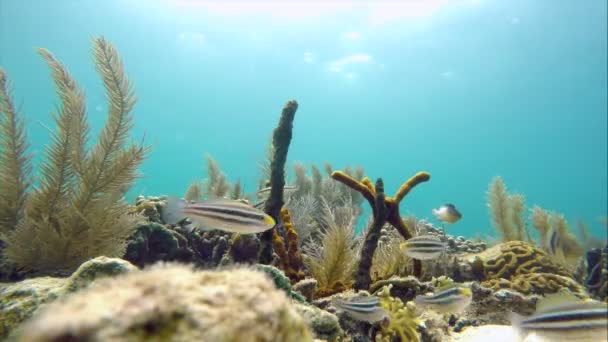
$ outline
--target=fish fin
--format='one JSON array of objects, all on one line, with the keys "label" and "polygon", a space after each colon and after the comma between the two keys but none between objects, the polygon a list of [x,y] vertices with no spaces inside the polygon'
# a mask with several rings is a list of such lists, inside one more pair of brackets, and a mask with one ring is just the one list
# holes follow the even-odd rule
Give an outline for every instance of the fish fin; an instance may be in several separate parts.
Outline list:
[{"label": "fish fin", "polygon": [[571,293],[567,292],[561,292],[559,293],[551,294],[539,299],[536,305],[536,313],[552,311],[556,308],[565,306],[569,304],[580,302],[580,299]]},{"label": "fish fin", "polygon": [[183,212],[185,205],[185,201],[174,196],[169,196],[167,199],[166,205],[162,208],[161,213],[161,217],[164,222],[168,224],[172,224],[172,225],[176,224],[182,220],[187,216]]},{"label": "fish fin", "polygon": [[526,317],[522,315],[511,311],[508,314],[508,318],[511,323],[512,326],[519,330],[519,328]]}]

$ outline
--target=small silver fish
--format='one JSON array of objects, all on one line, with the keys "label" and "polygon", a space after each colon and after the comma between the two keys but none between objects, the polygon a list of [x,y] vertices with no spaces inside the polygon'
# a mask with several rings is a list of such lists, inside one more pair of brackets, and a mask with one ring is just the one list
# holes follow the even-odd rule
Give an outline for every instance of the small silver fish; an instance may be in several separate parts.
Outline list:
[{"label": "small silver fish", "polygon": [[545,341],[608,341],[608,309],[605,303],[594,301],[583,301],[570,294],[561,293],[545,297],[537,303],[537,310],[532,316],[524,317],[515,314],[511,314],[511,322],[522,334],[527,336],[526,340],[531,339]]},{"label": "small silver fish", "polygon": [[239,201],[229,200],[212,200],[196,203],[189,203],[170,196],[162,212],[163,221],[170,224],[174,224],[187,217],[202,230],[217,229],[229,232],[245,234],[257,233],[271,229],[275,226],[275,222],[272,217],[259,210]]},{"label": "small silver fish", "polygon": [[447,243],[441,241],[440,238],[434,235],[423,235],[408,239],[408,240],[400,244],[401,249],[409,257],[420,260],[429,260],[437,258],[447,250]]},{"label": "small silver fish", "polygon": [[361,321],[365,321],[369,323],[374,323],[382,320],[388,317],[388,314],[385,309],[380,306],[379,298],[372,296],[358,296],[351,298],[349,301],[336,297],[332,299],[332,305],[338,309],[347,312],[355,319]]},{"label": "small silver fish", "polygon": [[[270,185],[269,187],[264,188],[257,191],[256,194],[259,196],[267,195],[270,193],[271,189]],[[283,189],[285,193],[286,192],[289,192],[297,190],[297,187],[294,185],[285,185]]]},{"label": "small silver fish", "polygon": [[433,209],[432,212],[435,216],[437,220],[444,222],[450,223],[454,223],[461,219],[462,215],[456,208],[453,204],[446,204],[437,209]]},{"label": "small silver fish", "polygon": [[454,287],[439,292],[432,295],[417,295],[414,301],[417,306],[428,308],[441,313],[460,313],[471,303],[472,297],[472,293],[470,288],[462,287]]}]

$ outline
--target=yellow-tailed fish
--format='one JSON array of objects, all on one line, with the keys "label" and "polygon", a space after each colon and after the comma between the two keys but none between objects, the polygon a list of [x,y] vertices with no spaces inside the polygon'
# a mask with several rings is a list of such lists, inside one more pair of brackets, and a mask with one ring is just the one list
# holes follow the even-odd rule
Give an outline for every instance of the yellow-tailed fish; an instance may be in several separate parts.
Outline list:
[{"label": "yellow-tailed fish", "polygon": [[434,235],[423,235],[408,239],[408,240],[400,244],[401,249],[409,257],[420,260],[429,260],[437,258],[446,251],[448,243],[442,242],[440,238]]},{"label": "yellow-tailed fish", "polygon": [[176,198],[170,197],[163,211],[163,220],[167,223],[174,224],[187,217],[202,230],[216,229],[231,232],[243,234],[248,234],[257,233],[268,230],[274,227],[275,223],[273,218],[261,211],[243,202],[231,200],[212,200],[196,203],[190,203]]},{"label": "yellow-tailed fish", "polygon": [[461,219],[462,215],[456,208],[453,204],[445,204],[437,209],[433,209],[432,212],[435,216],[437,220],[444,222],[450,223],[454,223]]},{"label": "yellow-tailed fish", "polygon": [[414,300],[417,307],[427,308],[440,313],[460,313],[471,303],[472,297],[472,293],[470,288],[462,287],[453,287],[431,295],[422,295],[416,296],[415,300]]},{"label": "yellow-tailed fish", "polygon": [[583,301],[570,294],[559,293],[545,297],[538,302],[536,312],[531,316],[523,317],[513,313],[511,317],[512,325],[518,329],[521,335],[525,335],[526,340],[543,341],[575,341],[579,342],[608,341],[608,308],[606,303],[591,300]]},{"label": "yellow-tailed fish", "polygon": [[355,319],[361,321],[365,321],[369,323],[372,323],[380,321],[388,317],[388,314],[385,309],[380,306],[379,298],[372,296],[359,296],[346,300],[336,297],[332,299],[332,305],[337,309],[347,312]]}]

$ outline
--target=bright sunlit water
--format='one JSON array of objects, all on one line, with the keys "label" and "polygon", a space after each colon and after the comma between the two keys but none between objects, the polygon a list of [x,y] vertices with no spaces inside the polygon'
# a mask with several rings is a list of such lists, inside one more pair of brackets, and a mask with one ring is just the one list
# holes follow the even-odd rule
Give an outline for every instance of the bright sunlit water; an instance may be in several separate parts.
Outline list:
[{"label": "bright sunlit water", "polygon": [[258,165],[284,103],[291,98],[299,102],[289,160],[307,163],[330,161],[335,168],[360,164],[371,178],[383,177],[389,195],[413,174],[424,169],[432,174],[432,180],[415,188],[402,204],[402,213],[431,218],[431,209],[447,202],[455,203],[465,217],[449,229],[456,235],[493,235],[485,199],[488,184],[495,175],[502,175],[510,191],[525,193],[528,207],[536,205],[565,214],[572,227],[578,219],[587,221],[596,235],[605,236],[605,227],[598,218],[607,214],[607,4],[605,0],[566,1],[430,0],[406,1],[252,1],[0,0],[0,65],[8,72],[16,101],[26,116],[31,148],[39,161],[49,136],[42,124],[53,126],[49,114],[58,103],[45,65],[34,49],[45,46],[57,56],[86,90],[89,120],[98,131],[106,117],[105,95],[91,59],[91,38],[103,34],[118,48],[139,99],[134,111],[136,123],[132,138],[138,140],[144,135],[155,148],[141,169],[143,176],[131,192],[131,198],[138,194],[183,194],[189,183],[205,177],[204,157],[208,153],[217,159],[230,180],[242,179],[248,192],[256,191],[259,175]]}]

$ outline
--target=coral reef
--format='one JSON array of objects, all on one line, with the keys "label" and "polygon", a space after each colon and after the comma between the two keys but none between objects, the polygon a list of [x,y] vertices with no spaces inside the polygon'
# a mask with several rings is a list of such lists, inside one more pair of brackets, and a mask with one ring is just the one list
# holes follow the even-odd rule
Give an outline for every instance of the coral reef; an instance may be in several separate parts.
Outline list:
[{"label": "coral reef", "polygon": [[[272,147],[273,151],[273,158],[270,165],[270,194],[265,204],[264,211],[273,218],[276,222],[280,222],[280,211],[284,204],[283,192],[285,184],[285,165],[292,136],[293,121],[299,104],[294,100],[290,100],[284,105],[279,122],[273,133]],[[272,243],[275,232],[274,229],[279,229],[275,225],[275,228],[261,233],[260,238],[261,243],[260,262],[269,264],[272,260]]]},{"label": "coral reef", "polygon": [[393,277],[389,279],[381,280],[372,284],[370,288],[370,292],[376,294],[385,288],[388,288],[392,297],[398,298],[405,302],[413,300],[417,294],[423,294],[432,290],[434,288],[428,283],[423,283],[419,281],[419,279],[413,276],[408,276],[406,277]]},{"label": "coral reef", "polygon": [[297,301],[302,303],[306,303],[306,298],[301,294],[293,290],[291,285],[290,280],[281,270],[275,267],[270,265],[259,264],[255,265],[256,269],[266,274],[274,283],[277,288],[285,292],[288,296]]},{"label": "coral reef", "polygon": [[235,263],[245,263],[250,264],[257,263],[259,256],[260,245],[260,241],[257,235],[253,234],[247,234],[243,235],[239,234],[232,234],[232,239],[229,252],[230,256]]},{"label": "coral reef", "polygon": [[[384,195],[384,187],[382,179],[377,179],[375,187],[368,178],[363,178],[360,182],[345,173],[340,171],[334,171],[331,177],[360,193],[368,202],[372,208],[374,221],[368,229],[365,238],[362,249],[355,282],[355,288],[360,289],[368,289],[371,282],[371,276],[370,272],[372,264],[374,253],[377,247],[381,229],[387,222],[397,229],[400,235],[406,240],[413,236],[413,232],[405,224],[400,215],[399,205],[401,201],[415,186],[430,179],[430,174],[425,172],[421,172],[412,177],[401,186],[393,198]],[[413,266],[413,274],[420,277],[421,271],[421,265],[419,261],[414,259]]]},{"label": "coral reef", "polygon": [[157,223],[150,223],[145,225],[140,225],[133,234],[128,238],[128,244],[124,258],[134,264],[140,267],[154,263],[158,261],[181,261],[185,262],[194,261],[195,253],[190,247],[187,238],[174,230]]},{"label": "coral reef", "polygon": [[416,313],[416,308],[414,302],[408,302],[405,304],[398,298],[391,297],[390,292],[391,285],[383,287],[377,294],[380,298],[381,306],[386,309],[389,315],[389,323],[381,325],[381,330],[376,334],[375,341],[392,341],[393,336],[397,337],[402,341],[410,341],[417,342],[421,340],[417,331],[418,327],[422,322]]},{"label": "coral reef", "polygon": [[5,339],[10,335],[14,337],[16,327],[30,317],[46,304],[89,286],[97,280],[102,278],[126,273],[136,270],[136,267],[121,259],[102,257],[97,257],[84,263],[68,278],[43,277],[27,279],[23,281],[11,284],[0,283],[0,338]]},{"label": "coral reef", "polygon": [[483,287],[476,283],[472,283],[471,287],[472,293],[472,303],[467,308],[456,325],[455,329],[459,330],[468,325],[505,324],[510,324],[509,314],[512,312],[522,315],[530,315],[535,311],[537,299],[540,297],[535,295],[530,296],[526,296],[518,292],[508,289],[503,289],[495,290]]},{"label": "coral reef", "polygon": [[306,278],[299,281],[292,286],[293,291],[299,292],[303,296],[305,297],[307,301],[311,302],[313,300],[314,296],[318,289],[318,281],[313,278]]},{"label": "coral reef", "polygon": [[[49,274],[70,272],[87,259],[100,255],[113,256],[122,256],[126,248],[126,240],[135,228],[140,216],[129,214],[128,205],[122,198],[137,176],[136,171],[150,149],[140,144],[127,145],[129,131],[133,124],[131,111],[136,101],[130,83],[124,74],[123,67],[117,52],[104,38],[96,38],[93,43],[95,65],[103,83],[109,103],[108,119],[99,136],[97,143],[87,152],[89,130],[85,114],[85,103],[84,94],[65,68],[50,52],[44,49],[37,50],[51,68],[54,84],[61,101],[54,118],[58,129],[52,133],[52,143],[47,147],[36,188],[25,194],[28,182],[28,157],[24,154],[25,146],[22,128],[5,90],[0,91],[3,133],[10,134],[2,140],[11,144],[10,149],[2,149],[0,161],[0,172],[3,176],[3,191],[7,194],[0,204],[1,222],[12,224],[1,228],[6,246],[4,250],[5,261],[15,265],[19,271],[37,271]],[[5,76],[2,72],[1,83],[5,85]],[[17,161],[13,167],[5,163]]]},{"label": "coral reef", "polygon": [[356,217],[353,213],[354,208],[350,206],[339,208],[332,208],[323,200],[321,219],[324,223],[318,238],[313,239],[303,247],[303,260],[309,272],[319,282],[316,297],[323,297],[343,291],[351,286],[355,272],[359,248],[355,238],[355,229]]},{"label": "coral reef", "polygon": [[165,205],[167,198],[166,196],[153,196],[145,197],[141,195],[136,198],[135,202],[135,206],[132,206],[129,211],[133,214],[139,214],[148,219],[149,222],[163,223],[161,215],[162,211],[162,207]]},{"label": "coral reef", "polygon": [[[312,340],[307,326],[283,293],[275,289],[274,285],[261,273],[246,269],[235,269],[223,272],[217,271],[196,272],[185,266],[171,265],[160,265],[145,271],[133,272],[118,278],[101,280],[87,289],[74,294],[61,303],[51,303],[22,329],[21,341],[89,340],[142,341],[152,338],[158,340],[187,340],[236,341],[244,336],[253,341],[308,341]],[[247,279],[247,286],[243,286],[243,279]]]},{"label": "coral reef", "polygon": [[285,274],[290,278],[292,282],[296,282],[304,278],[304,273],[299,270],[303,267],[302,258],[299,249],[298,234],[291,221],[289,212],[286,208],[282,208],[280,214],[285,238],[282,237],[277,228],[273,229],[273,249],[279,258],[280,268],[284,270]]}]

